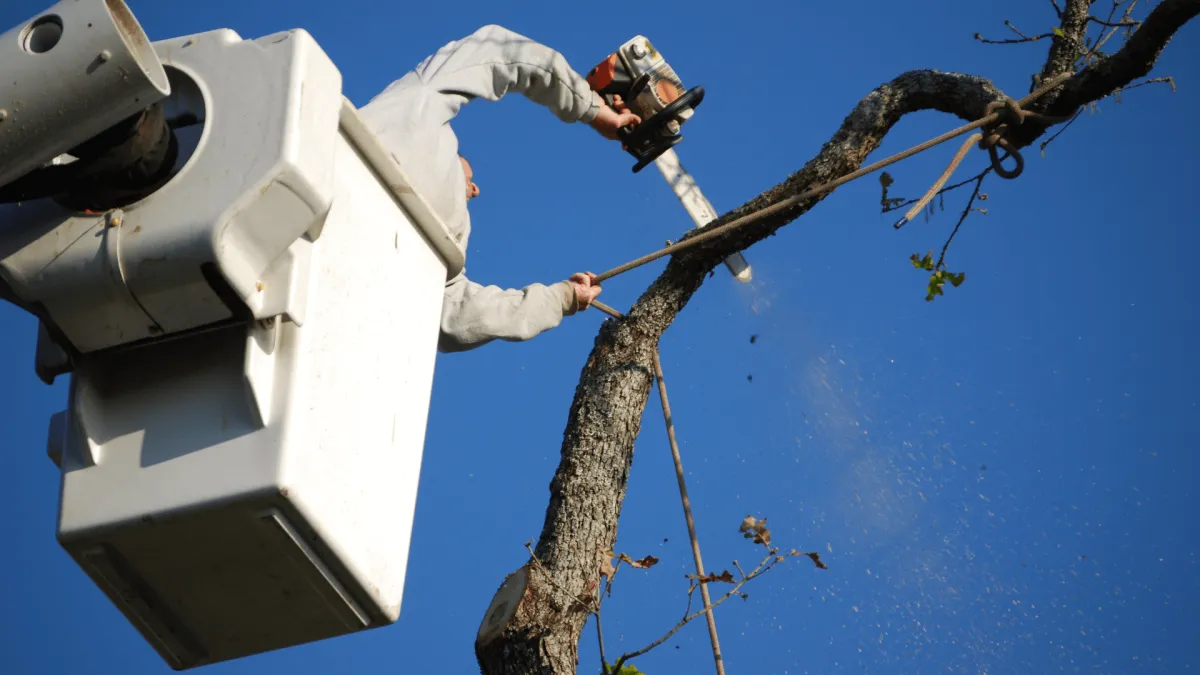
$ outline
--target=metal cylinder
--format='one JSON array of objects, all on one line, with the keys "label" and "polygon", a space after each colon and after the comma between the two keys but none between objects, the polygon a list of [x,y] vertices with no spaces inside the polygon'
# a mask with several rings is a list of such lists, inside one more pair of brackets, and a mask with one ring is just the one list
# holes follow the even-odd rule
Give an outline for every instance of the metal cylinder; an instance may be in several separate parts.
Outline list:
[{"label": "metal cylinder", "polygon": [[62,0],[42,13],[0,35],[0,186],[7,185],[170,94],[168,77],[143,29],[122,0]]}]

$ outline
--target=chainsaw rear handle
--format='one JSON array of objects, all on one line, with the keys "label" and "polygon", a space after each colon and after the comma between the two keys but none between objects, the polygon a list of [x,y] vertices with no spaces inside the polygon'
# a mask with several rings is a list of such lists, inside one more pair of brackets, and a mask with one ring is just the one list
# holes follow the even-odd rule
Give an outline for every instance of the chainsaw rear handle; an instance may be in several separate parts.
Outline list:
[{"label": "chainsaw rear handle", "polygon": [[[657,126],[664,126],[688,108],[695,109],[703,100],[705,92],[702,86],[696,86],[668,105],[664,109],[647,120],[643,120],[639,125],[627,125],[617,130],[622,140],[631,140],[635,142],[642,140],[651,135]],[[633,88],[636,92],[637,85]],[[643,76],[639,81],[647,77]]]},{"label": "chainsaw rear handle", "polygon": [[[705,94],[703,87],[695,86],[652,117],[635,126],[629,125],[619,128],[617,133],[624,146],[638,161],[632,169],[635,174],[683,139],[682,135],[659,136],[658,132],[685,110],[694,109],[702,102]],[[648,75],[643,74],[631,88],[631,101],[648,81]]]}]

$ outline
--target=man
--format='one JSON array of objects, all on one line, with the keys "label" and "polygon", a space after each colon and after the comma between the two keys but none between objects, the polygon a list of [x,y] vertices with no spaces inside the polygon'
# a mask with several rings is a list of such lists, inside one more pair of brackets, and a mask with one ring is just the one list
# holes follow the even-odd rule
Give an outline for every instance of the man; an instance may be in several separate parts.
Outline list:
[{"label": "man", "polygon": [[[470,163],[459,153],[458,141],[449,123],[465,104],[479,97],[493,102],[514,91],[547,108],[563,122],[584,122],[610,140],[617,141],[617,129],[641,120],[627,110],[619,112],[609,107],[569,65],[560,53],[500,26],[489,25],[458,41],[451,42],[387,88],[360,111],[385,147],[400,161],[418,193],[424,196],[465,251],[471,228],[467,202],[480,194]],[[601,291],[591,275],[579,272],[567,280],[549,285],[534,283],[518,290],[481,285],[467,278],[464,271],[446,283],[438,349],[444,353],[474,349],[494,340],[524,341],[559,325],[563,318],[587,308]]]}]

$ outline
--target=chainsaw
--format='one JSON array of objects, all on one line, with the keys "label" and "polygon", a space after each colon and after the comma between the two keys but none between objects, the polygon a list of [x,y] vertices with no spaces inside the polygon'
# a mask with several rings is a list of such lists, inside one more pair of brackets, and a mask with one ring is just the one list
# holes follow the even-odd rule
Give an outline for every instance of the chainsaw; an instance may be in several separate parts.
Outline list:
[{"label": "chainsaw", "polygon": [[681,128],[704,98],[704,89],[698,86],[686,91],[676,73],[645,36],[638,35],[628,41],[592,69],[586,78],[591,88],[602,96],[609,106],[615,108],[621,102],[641,118],[642,123],[621,128],[617,134],[624,147],[637,161],[632,170],[636,174],[682,140]]},{"label": "chainsaw", "polygon": [[[702,228],[717,219],[717,214],[680,161],[673,147],[682,140],[681,128],[704,98],[704,89],[698,86],[686,91],[679,77],[646,37],[639,35],[629,40],[590,71],[586,78],[591,88],[602,96],[606,104],[616,109],[618,101],[641,118],[642,123],[618,129],[618,135],[624,147],[638,161],[632,168],[635,173],[654,162],[697,227]],[[740,252],[726,257],[725,264],[735,279],[744,283],[752,280],[752,270]]]}]

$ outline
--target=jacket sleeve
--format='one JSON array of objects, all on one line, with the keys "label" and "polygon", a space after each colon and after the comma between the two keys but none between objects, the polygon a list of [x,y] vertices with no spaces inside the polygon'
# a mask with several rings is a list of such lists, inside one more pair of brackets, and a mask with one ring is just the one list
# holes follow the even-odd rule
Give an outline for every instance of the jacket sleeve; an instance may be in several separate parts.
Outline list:
[{"label": "jacket sleeve", "polygon": [[437,110],[426,111],[435,116],[432,122],[440,125],[455,117],[463,105],[477,98],[496,102],[509,92],[516,92],[547,108],[562,121],[591,123],[603,104],[602,98],[592,90],[585,79],[571,68],[563,54],[498,25],[487,25],[471,35],[448,44],[418,65],[415,71],[423,84],[437,91],[440,96],[435,95]]},{"label": "jacket sleeve", "polygon": [[496,339],[513,342],[528,340],[543,332],[559,325],[563,317],[577,312],[577,302],[573,288],[566,281],[548,285],[532,284],[522,289],[503,289],[495,285],[484,286],[466,278],[463,272],[446,284],[438,349],[442,352],[461,352],[479,347]]}]

